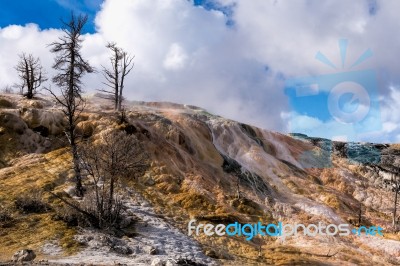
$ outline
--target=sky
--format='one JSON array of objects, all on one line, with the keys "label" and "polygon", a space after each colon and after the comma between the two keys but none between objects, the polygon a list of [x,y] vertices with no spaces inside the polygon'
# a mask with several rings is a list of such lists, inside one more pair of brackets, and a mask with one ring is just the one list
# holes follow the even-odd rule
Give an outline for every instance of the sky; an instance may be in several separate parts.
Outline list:
[{"label": "sky", "polygon": [[[55,56],[50,53],[48,45],[62,35],[60,19],[68,20],[71,12],[88,14],[89,20],[84,30],[82,54],[99,71],[102,65],[108,65],[110,53],[104,46],[112,40],[134,57],[135,66],[126,81],[125,94],[128,99],[142,101],[166,101],[200,106],[215,114],[263,128],[285,133],[296,132],[339,140],[381,142],[400,142],[400,65],[398,61],[400,42],[400,23],[397,12],[400,8],[400,1],[394,0],[325,0],[141,0],[40,0],[36,1],[20,0],[1,0],[0,8],[0,89],[18,82],[18,77],[14,67],[21,52],[31,53],[39,58],[50,77],[56,73],[51,67]],[[84,81],[86,92],[91,93],[103,88],[101,73],[85,75]]]}]

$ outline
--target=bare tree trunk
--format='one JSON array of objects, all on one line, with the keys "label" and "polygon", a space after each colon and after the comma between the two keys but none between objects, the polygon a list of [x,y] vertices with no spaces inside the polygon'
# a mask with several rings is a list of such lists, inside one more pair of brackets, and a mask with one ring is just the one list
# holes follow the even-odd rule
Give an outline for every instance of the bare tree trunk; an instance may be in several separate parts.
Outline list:
[{"label": "bare tree trunk", "polygon": [[75,17],[72,12],[71,19],[67,22],[62,21],[65,27],[63,30],[64,34],[57,42],[50,43],[52,53],[58,54],[52,67],[60,72],[53,77],[53,82],[60,87],[62,96],[58,97],[50,89],[48,90],[62,107],[62,110],[68,121],[67,135],[69,140],[76,181],[76,195],[82,197],[84,192],[82,185],[82,178],[80,166],[80,161],[77,144],[77,137],[75,131],[78,118],[84,107],[84,101],[82,97],[83,90],[82,89],[81,78],[86,73],[92,73],[94,70],[87,61],[82,58],[80,52],[82,40],[81,33],[83,27],[87,21],[87,15]]},{"label": "bare tree trunk", "polygon": [[122,103],[122,88],[120,88],[120,95],[118,97],[118,111],[121,111],[122,107],[121,109]]},{"label": "bare tree trunk", "polygon": [[81,170],[79,164],[79,160],[80,160],[77,149],[77,145],[74,143],[75,144],[71,145],[72,149],[73,160],[75,177],[76,183],[76,193],[78,197],[83,197],[84,193],[83,187],[82,184],[82,179]]},{"label": "bare tree trunk", "polygon": [[[71,154],[73,158],[73,166],[75,177],[75,185],[76,195],[79,197],[83,197],[84,191],[83,192],[82,178],[80,164],[80,159],[76,142],[75,132],[75,128],[73,124],[71,124],[71,120],[70,120],[70,124],[67,136],[69,141],[71,150]],[[74,119],[73,118],[73,117],[69,117],[69,119]]]},{"label": "bare tree trunk", "polygon": [[110,184],[109,193],[108,210],[108,215],[109,217],[107,218],[111,219],[112,217],[112,208],[114,204],[113,205],[114,195],[114,181],[115,183],[114,177],[111,177]]},{"label": "bare tree trunk", "polygon": [[397,201],[398,191],[399,187],[397,183],[396,182],[395,189],[394,206],[393,214],[393,218],[392,223],[394,230],[397,230],[396,217],[397,213],[396,215],[397,209]]},{"label": "bare tree trunk", "polygon": [[108,69],[103,66],[103,75],[106,81],[102,83],[108,87],[108,89],[102,89],[98,90],[113,96],[105,96],[114,102],[114,107],[116,111],[121,111],[122,107],[123,96],[124,80],[131,70],[133,66],[132,60],[135,58],[126,53],[123,49],[116,46],[116,43],[108,43],[106,47],[110,49],[113,54],[110,58],[112,69]]}]

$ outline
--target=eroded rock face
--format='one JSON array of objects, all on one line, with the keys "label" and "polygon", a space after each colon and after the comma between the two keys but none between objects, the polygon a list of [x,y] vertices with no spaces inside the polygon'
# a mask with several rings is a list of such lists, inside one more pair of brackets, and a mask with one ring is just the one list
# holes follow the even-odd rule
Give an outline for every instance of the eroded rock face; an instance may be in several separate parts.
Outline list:
[{"label": "eroded rock face", "polygon": [[325,139],[310,137],[304,134],[292,133],[291,135],[296,138],[310,143],[324,150],[329,152],[329,159],[327,156],[327,160],[331,160],[334,158],[346,159],[348,165],[356,165],[363,168],[363,175],[379,186],[389,190],[388,181],[392,179],[394,173],[399,172],[400,168],[400,150],[395,149],[388,144],[365,143],[347,142],[332,141]]},{"label": "eroded rock face", "polygon": [[[141,142],[151,157],[150,168],[136,180],[145,186],[161,214],[171,215],[179,226],[185,227],[190,216],[215,223],[232,223],[238,221],[258,222],[258,217],[290,223],[317,223],[321,221],[332,223],[357,223],[360,208],[362,213],[362,222],[387,227],[392,223],[389,218],[393,192],[382,184],[391,178],[389,165],[399,165],[399,151],[388,146],[368,143],[352,143],[338,142],[296,134],[292,137],[211,115],[200,109],[186,109],[182,106],[151,103],[134,106],[127,111],[127,123],[119,124],[116,112],[96,108],[96,100],[87,110],[77,127],[77,134],[83,138],[95,139],[108,130],[114,128],[136,136]],[[141,199],[134,202],[128,197],[126,203],[131,213],[140,218],[134,227],[141,235],[121,239],[89,232],[75,239],[86,249],[85,256],[71,258],[77,263],[98,259],[98,265],[105,259],[117,258],[120,263],[133,259],[147,258],[146,265],[150,265],[155,258],[164,258],[153,261],[162,265],[179,265],[178,255],[174,261],[167,259],[170,254],[187,254],[187,260],[179,260],[184,265],[201,260],[201,252],[179,232],[172,231],[166,221],[148,211],[150,204]],[[50,148],[55,142],[51,132],[51,121],[59,122],[50,107],[31,111],[28,106],[25,112],[18,114],[18,109],[6,116],[1,116],[7,110],[0,110],[0,140],[13,132],[22,147],[34,147],[29,151],[37,151],[36,145]],[[248,265],[237,261],[233,254],[256,258],[258,252],[244,240],[234,245],[221,246],[221,242],[212,243],[207,256],[224,259],[232,259],[232,265]],[[337,242],[347,247],[351,255],[356,254],[364,264],[368,264],[369,258],[364,259],[365,249],[348,245],[349,241],[338,238]],[[331,242],[323,249],[324,242],[318,238],[307,239],[316,254],[327,254],[332,247]],[[300,238],[286,239],[302,252],[309,253],[302,244],[306,242]],[[25,125],[22,136],[17,134],[18,128],[14,127],[17,122]],[[290,261],[271,261],[270,264],[290,264]],[[198,241],[209,246],[208,239],[199,237]],[[276,244],[272,239],[261,245],[268,246]],[[10,168],[8,180],[14,178]],[[131,223],[128,219],[123,228],[127,228]],[[337,259],[345,264],[345,256]],[[21,171],[30,171],[29,167],[24,167]],[[44,166],[48,166],[48,162],[43,161]],[[48,129],[49,137],[44,136]]]},{"label": "eroded rock face", "polygon": [[36,257],[36,255],[34,251],[29,249],[18,250],[13,256],[12,259],[13,262],[24,262],[33,261]]},{"label": "eroded rock face", "polygon": [[65,120],[62,113],[58,110],[45,109],[23,108],[20,111],[21,119],[27,124],[29,128],[33,129],[34,128],[43,127],[47,128],[49,134],[54,135],[58,135],[63,133],[65,125]]},{"label": "eroded rock face", "polygon": [[7,129],[8,129],[20,135],[24,133],[24,132],[27,128],[27,124],[17,116],[11,113],[0,113],[0,124]]}]

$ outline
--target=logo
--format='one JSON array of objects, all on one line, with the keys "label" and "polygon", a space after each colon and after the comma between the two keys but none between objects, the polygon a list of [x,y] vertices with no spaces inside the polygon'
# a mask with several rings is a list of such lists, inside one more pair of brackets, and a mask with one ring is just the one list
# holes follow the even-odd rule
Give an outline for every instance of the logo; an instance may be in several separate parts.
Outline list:
[{"label": "logo", "polygon": [[[369,48],[353,63],[347,64],[346,60],[348,41],[341,38],[339,45],[342,71],[330,74],[293,78],[285,81],[285,93],[288,97],[291,109],[291,114],[289,119],[290,131],[294,133],[302,133],[314,137],[320,137],[323,133],[325,140],[324,147],[325,153],[317,155],[324,160],[319,160],[319,165],[311,167],[325,168],[331,166],[331,155],[332,145],[331,140],[340,139],[358,141],[363,134],[380,130],[382,126],[380,115],[376,73],[373,69],[353,70],[373,55]],[[361,162],[349,145],[347,156],[350,161],[361,163],[370,163],[379,161],[376,150],[371,149],[371,156],[365,155]],[[324,64],[337,71],[339,68],[321,52],[317,52],[316,59]],[[313,154],[306,153],[303,158],[307,158]],[[371,161],[366,162],[364,158],[370,158]]]},{"label": "logo", "polygon": [[242,224],[237,222],[226,225],[222,224],[212,225],[214,224],[201,224],[195,225],[196,220],[190,220],[188,224],[188,235],[190,236],[193,234],[197,235],[204,234],[208,236],[216,235],[217,236],[244,236],[248,242],[258,235],[262,236],[279,237],[285,238],[289,236],[301,234],[308,236],[314,237],[318,235],[325,236],[335,236],[333,235],[347,236],[352,234],[358,236],[362,234],[374,236],[383,235],[381,227],[372,226],[370,227],[361,226],[357,229],[350,230],[350,224],[341,224],[337,225],[333,224],[325,225],[322,223],[305,225],[297,223],[295,224],[284,224],[281,222],[264,225],[260,222],[253,224]]}]

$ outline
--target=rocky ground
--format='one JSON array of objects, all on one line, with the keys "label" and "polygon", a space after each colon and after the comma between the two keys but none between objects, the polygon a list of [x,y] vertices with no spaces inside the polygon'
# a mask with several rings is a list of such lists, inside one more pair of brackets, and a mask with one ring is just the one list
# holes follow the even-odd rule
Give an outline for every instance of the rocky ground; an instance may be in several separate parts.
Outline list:
[{"label": "rocky ground", "polygon": [[68,257],[59,258],[62,254],[62,249],[56,244],[48,244],[43,247],[42,252],[49,255],[48,263],[75,264],[79,264],[83,262],[95,265],[119,263],[125,265],[178,265],[178,261],[189,261],[206,265],[218,265],[214,260],[206,256],[198,243],[183,233],[178,229],[172,226],[161,216],[156,214],[148,202],[138,194],[134,193],[133,199],[125,202],[130,214],[139,219],[135,226],[136,235],[132,238],[127,237],[119,238],[110,236],[93,230],[83,229],[75,236],[76,241],[87,247],[78,253]]},{"label": "rocky ground", "polygon": [[[73,175],[63,130],[65,122],[58,106],[46,97],[28,100],[16,95],[1,95],[0,103],[0,205],[7,209],[12,222],[3,223],[0,235],[0,260],[6,262],[19,249],[33,249],[36,254],[35,262],[44,264],[143,265],[181,265],[197,263],[208,265],[352,265],[390,265],[400,263],[400,236],[392,231],[391,220],[393,196],[390,186],[393,169],[399,166],[400,145],[332,142],[299,134],[286,135],[254,127],[213,115],[200,108],[169,103],[126,102],[126,125],[118,123],[120,114],[114,112],[107,101],[94,95],[88,97],[88,104],[78,123],[78,130],[83,139],[95,138],[110,128],[128,130],[139,139],[151,157],[149,167],[139,176],[126,180],[120,192],[124,195],[129,217],[135,221],[129,234],[117,236],[104,232],[70,226],[54,218],[61,203],[48,194],[66,191],[73,185]],[[354,228],[363,225],[382,226],[384,237],[353,236],[341,237],[306,237],[302,236],[258,238],[248,241],[241,237],[208,237],[201,235],[192,238],[187,236],[187,222],[192,219],[206,223],[256,222],[277,223],[348,223]],[[14,208],[17,197],[38,190],[42,201],[51,206],[43,212],[27,214]]]}]

